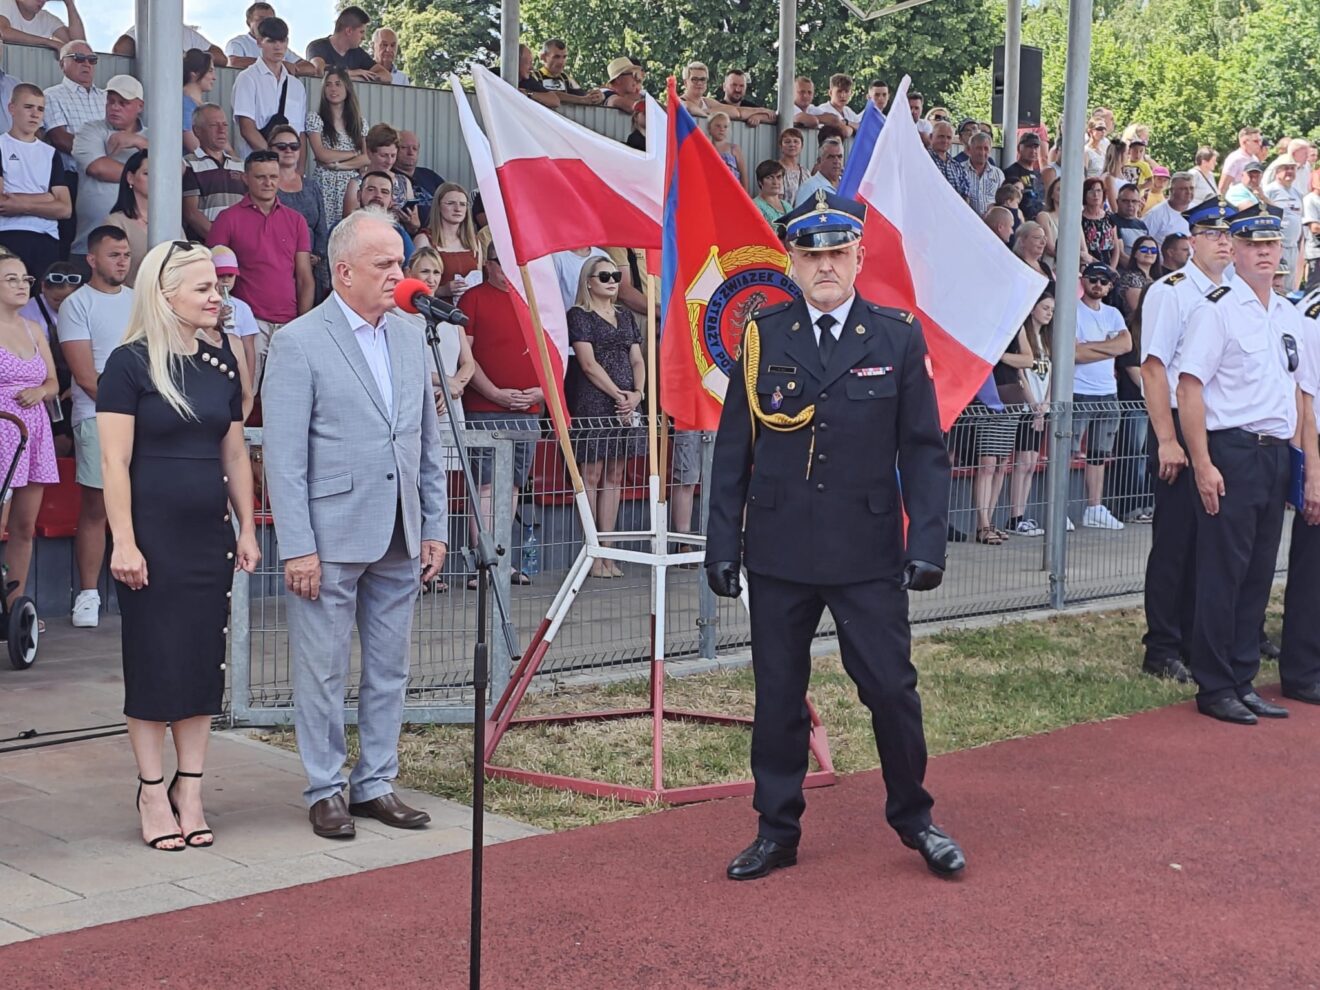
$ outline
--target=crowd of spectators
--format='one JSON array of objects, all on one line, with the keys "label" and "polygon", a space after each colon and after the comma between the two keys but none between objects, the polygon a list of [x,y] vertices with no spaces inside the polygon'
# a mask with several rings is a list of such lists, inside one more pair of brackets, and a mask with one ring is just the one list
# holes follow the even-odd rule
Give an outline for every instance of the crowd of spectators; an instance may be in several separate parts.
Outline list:
[{"label": "crowd of spectators", "polygon": [[[245,8],[244,29],[221,48],[187,27],[183,60],[183,228],[176,235],[211,247],[227,298],[223,319],[241,345],[246,403],[259,405],[264,358],[273,334],[328,294],[327,238],[344,216],[376,206],[393,216],[408,269],[470,316],[468,333],[457,333],[436,376],[436,406],[475,427],[505,429],[516,441],[514,485],[525,485],[544,398],[519,336],[508,284],[469,191],[428,168],[411,121],[368,120],[357,95],[361,85],[410,85],[399,64],[399,37],[354,5],[340,9],[329,32],[296,54],[276,7],[261,1]],[[1217,173],[1218,153],[1206,146],[1179,170],[1150,159],[1148,126],[1117,128],[1113,113],[1098,107],[1087,122],[1080,255],[1059,259],[1059,146],[1040,128],[1012,135],[1008,165],[995,163],[993,126],[970,117],[959,121],[912,90],[906,106],[936,167],[956,194],[1049,286],[987,383],[1009,411],[997,419],[982,408],[949,438],[953,456],[976,471],[977,541],[995,546],[1014,534],[1041,534],[1027,506],[1031,480],[1048,435],[1039,384],[1048,374],[1050,325],[1059,295],[1078,308],[1076,453],[1085,463],[1086,527],[1119,529],[1105,475],[1110,459],[1145,435],[1119,411],[1118,398],[1141,399],[1132,359],[1140,296],[1151,282],[1188,261],[1186,208],[1214,194],[1237,206],[1258,202],[1283,211],[1286,243],[1283,289],[1320,284],[1320,184],[1309,142],[1284,138],[1267,154],[1259,129],[1245,127]],[[74,455],[84,496],[76,552],[81,588],[74,609],[75,625],[95,625],[105,521],[94,415],[97,374],[124,332],[138,265],[148,249],[147,110],[142,84],[126,73],[95,85],[98,55],[87,45],[75,2],[66,2],[67,24],[32,3],[0,0],[0,40],[55,49],[64,79],[45,90],[0,74],[0,370],[11,359],[33,363],[22,372],[64,418],[35,443]],[[823,101],[807,76],[796,79],[791,125],[778,134],[774,159],[748,161],[731,125],[774,127],[779,115],[763,103],[748,72],[692,60],[681,69],[681,102],[705,126],[718,153],[771,224],[820,190],[837,190],[864,107],[891,114],[889,82],[832,74]],[[601,246],[557,258],[572,339],[570,403],[581,416],[610,422],[581,430],[574,441],[600,525],[611,525],[623,463],[636,452],[642,373],[637,319],[646,312],[642,253]],[[547,107],[602,107],[631,115],[633,147],[645,147],[644,66],[622,54],[582,82],[567,71],[569,44],[551,39],[519,50],[519,89]],[[675,485],[692,495],[699,447],[676,437]],[[8,301],[51,353],[49,376],[6,317]],[[20,542],[46,472],[33,462],[15,519]],[[218,65],[234,68],[230,115],[212,101]],[[1009,476],[1007,529],[994,525],[995,508]],[[136,53],[132,27],[115,42],[115,53]],[[321,78],[319,102],[310,106],[304,78]],[[1129,499],[1127,519],[1148,519],[1146,503]],[[807,129],[817,136],[815,161],[803,161]],[[485,466],[483,498],[490,499],[490,465]]]}]

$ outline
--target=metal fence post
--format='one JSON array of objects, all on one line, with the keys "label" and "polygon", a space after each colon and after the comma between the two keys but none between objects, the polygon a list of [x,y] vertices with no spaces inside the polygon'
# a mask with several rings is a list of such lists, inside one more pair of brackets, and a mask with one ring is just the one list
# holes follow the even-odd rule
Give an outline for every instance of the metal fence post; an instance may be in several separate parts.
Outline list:
[{"label": "metal fence post", "polygon": [[[493,434],[494,456],[492,494],[492,534],[496,546],[504,545],[506,552],[499,558],[495,579],[504,601],[511,603],[511,583],[515,545],[520,545],[522,537],[515,538],[513,533],[515,492],[513,486],[514,470],[513,465],[514,441],[499,431]],[[492,606],[490,636],[490,688],[488,692],[488,711],[502,692],[511,672],[511,659],[503,636],[498,634],[498,610]]]},{"label": "metal fence post", "polygon": [[1063,150],[1058,244],[1056,254],[1063,262],[1052,341],[1052,414],[1054,442],[1050,450],[1047,538],[1050,543],[1051,607],[1061,610],[1066,600],[1067,520],[1073,424],[1072,395],[1077,310],[1072,279],[1065,275],[1080,255],[1084,132],[1087,106],[1090,59],[1092,0],[1069,0],[1064,117],[1062,131]]},{"label": "metal fence post", "polygon": [[[697,622],[699,633],[699,653],[702,658],[715,659],[718,648],[718,635],[719,627],[717,599],[705,580],[704,573],[698,572],[698,596],[699,614]],[[704,431],[701,435],[702,441],[702,483],[700,514],[700,530],[704,534],[708,529],[711,478],[713,473],[714,433]]]}]

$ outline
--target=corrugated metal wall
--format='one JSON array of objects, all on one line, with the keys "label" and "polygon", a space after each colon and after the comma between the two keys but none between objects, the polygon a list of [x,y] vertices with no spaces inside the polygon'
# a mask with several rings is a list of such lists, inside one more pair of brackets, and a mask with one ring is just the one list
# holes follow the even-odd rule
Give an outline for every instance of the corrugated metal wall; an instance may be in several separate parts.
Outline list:
[{"label": "corrugated metal wall", "polygon": [[[458,125],[455,103],[450,92],[418,87],[398,87],[358,83],[355,87],[365,120],[370,124],[384,122],[418,133],[422,148],[420,162],[448,179],[470,187],[473,182],[472,169]],[[62,75],[55,55],[48,49],[14,45],[4,45],[3,69],[17,78],[46,88],[59,82]],[[729,137],[741,147],[750,174],[759,162],[776,155],[776,128],[768,125],[750,127],[734,121]],[[597,132],[623,141],[631,130],[630,116],[607,107],[564,107],[564,115]],[[102,53],[96,69],[96,83],[103,86],[113,75],[133,72],[135,60]],[[218,82],[210,99],[228,111],[236,70],[225,68],[217,70]],[[320,80],[305,79],[310,109],[319,104]],[[801,160],[814,162],[816,147],[815,135],[808,130]],[[751,192],[755,193],[751,174],[745,177]],[[473,110],[480,113],[473,99]]]}]

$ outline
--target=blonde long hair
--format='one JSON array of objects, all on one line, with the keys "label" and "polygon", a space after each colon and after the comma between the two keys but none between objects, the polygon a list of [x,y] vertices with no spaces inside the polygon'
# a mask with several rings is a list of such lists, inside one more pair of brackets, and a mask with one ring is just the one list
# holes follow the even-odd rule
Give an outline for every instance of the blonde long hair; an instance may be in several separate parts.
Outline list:
[{"label": "blonde long hair", "polygon": [[428,233],[431,243],[437,250],[441,250],[442,217],[441,204],[442,199],[451,192],[462,192],[467,202],[467,211],[464,221],[459,225],[458,236],[460,241],[476,258],[478,271],[484,262],[482,245],[478,238],[473,217],[472,204],[472,197],[464,187],[458,183],[446,182],[439,187],[433,197]]},{"label": "blonde long hair", "polygon": [[179,350],[179,320],[168,300],[182,285],[181,269],[194,262],[211,260],[211,252],[200,244],[191,244],[187,250],[173,247],[175,242],[162,242],[147,252],[139,268],[129,320],[129,326],[122,343],[126,345],[145,339],[147,347],[149,376],[154,387],[171,408],[185,418],[196,418],[196,414],[180,386],[184,353]]},{"label": "blonde long hair", "polygon": [[608,264],[613,268],[617,268],[612,259],[607,256],[593,255],[586,260],[579,274],[578,287],[574,303],[575,306],[589,313],[594,310],[589,285],[591,279],[602,265]]}]

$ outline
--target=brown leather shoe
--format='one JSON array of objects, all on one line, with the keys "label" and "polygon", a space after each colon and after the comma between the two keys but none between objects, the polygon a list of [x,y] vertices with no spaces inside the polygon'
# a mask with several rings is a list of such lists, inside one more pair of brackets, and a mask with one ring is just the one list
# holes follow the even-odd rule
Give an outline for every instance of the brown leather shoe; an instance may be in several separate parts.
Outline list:
[{"label": "brown leather shoe", "polygon": [[373,818],[388,826],[406,829],[414,829],[427,825],[430,821],[429,813],[411,808],[402,802],[395,793],[391,792],[369,801],[350,804],[348,810],[352,815]]},{"label": "brown leather shoe", "polygon": [[316,836],[337,839],[352,839],[355,835],[355,826],[344,798],[342,794],[336,794],[316,802],[309,810],[308,816]]}]

